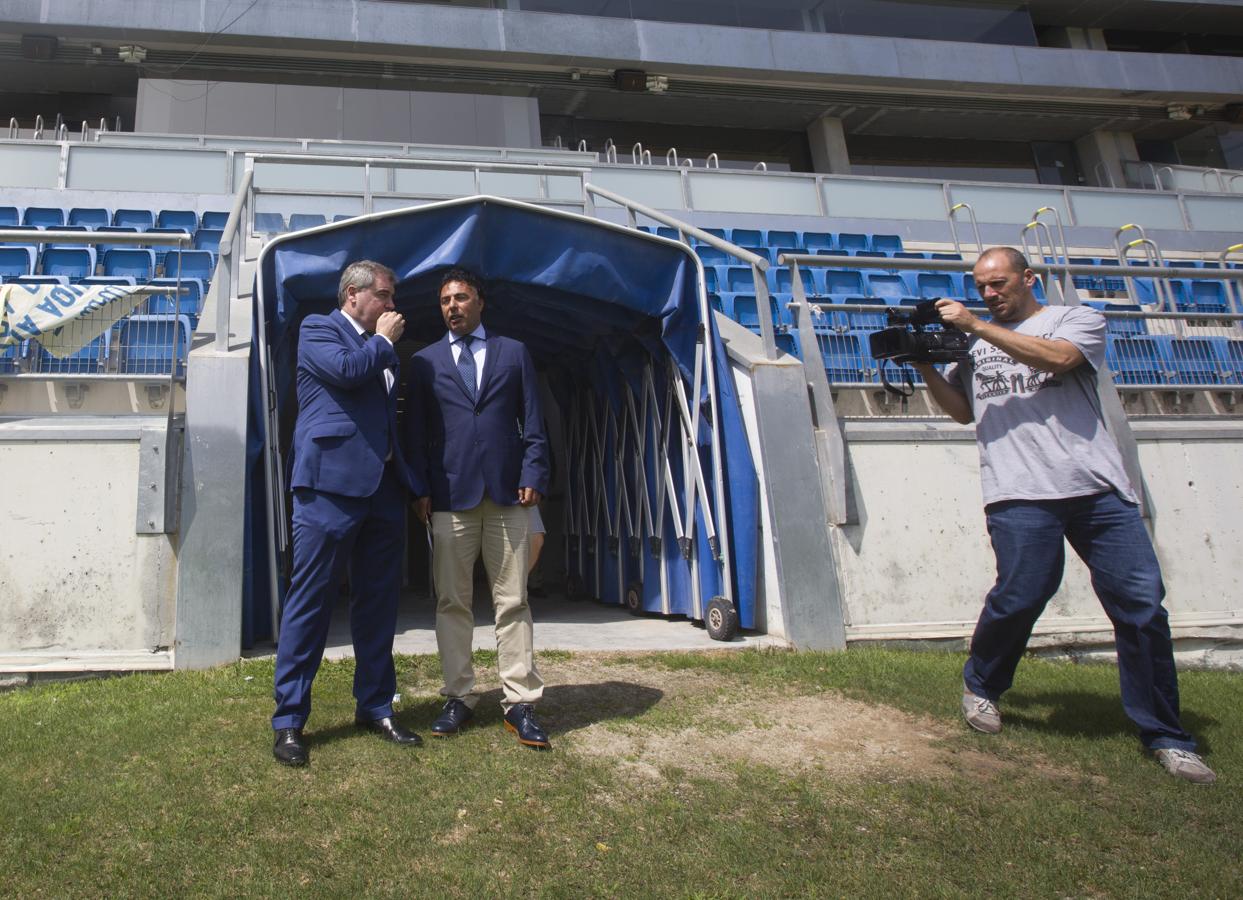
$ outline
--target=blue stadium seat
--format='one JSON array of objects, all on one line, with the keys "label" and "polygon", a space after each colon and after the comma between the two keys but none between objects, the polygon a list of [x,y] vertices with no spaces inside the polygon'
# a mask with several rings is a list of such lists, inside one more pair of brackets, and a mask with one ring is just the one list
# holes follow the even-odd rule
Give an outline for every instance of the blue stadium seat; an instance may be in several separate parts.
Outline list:
[{"label": "blue stadium seat", "polygon": [[827,375],[831,382],[846,383],[870,383],[874,377],[866,361],[860,336],[856,334],[824,334],[817,336]]},{"label": "blue stadium seat", "polygon": [[720,285],[722,292],[739,293],[754,293],[755,289],[752,267],[748,266],[734,266],[719,267],[718,272],[722,279]]},{"label": "blue stadium seat", "polygon": [[45,249],[42,255],[40,265],[41,272],[46,275],[65,276],[72,280],[78,280],[95,274],[96,254],[94,247],[82,246],[54,246]]},{"label": "blue stadium seat", "polygon": [[133,316],[121,322],[118,339],[118,372],[132,374],[168,374],[173,368],[175,346],[178,375],[182,373],[191,334],[189,319],[185,316]]},{"label": "blue stadium seat", "polygon": [[27,342],[23,341],[17,344],[0,345],[0,374],[12,374],[19,371],[20,362],[25,356]]},{"label": "blue stadium seat", "polygon": [[882,250],[864,249],[866,250],[855,250],[850,252],[850,255],[858,257],[866,257],[889,258],[889,253]]},{"label": "blue stadium seat", "polygon": [[198,214],[192,210],[160,210],[156,220],[156,226],[161,229],[179,229],[191,233],[195,232],[199,226]]},{"label": "blue stadium seat", "polygon": [[151,210],[141,209],[118,209],[113,213],[113,226],[131,227],[138,231],[145,231],[155,227],[154,215]]},{"label": "blue stadium seat", "polygon": [[1171,383],[1200,385],[1221,383],[1223,372],[1210,340],[1201,338],[1160,340],[1158,344],[1171,375]]},{"label": "blue stadium seat", "polygon": [[929,254],[929,258],[933,259],[948,260],[962,260],[963,258],[960,253],[954,252],[933,252]]},{"label": "blue stadium seat", "polygon": [[961,287],[961,280],[953,277],[950,273],[940,272],[918,272],[916,276],[916,295],[922,298],[933,298],[946,297],[958,299],[966,299]]},{"label": "blue stadium seat", "polygon": [[[1077,289],[1092,291],[1105,291],[1104,277],[1096,275],[1073,275],[1073,281]],[[1069,257],[1068,262],[1073,265],[1095,266],[1100,264],[1098,259],[1089,257]]]},{"label": "blue stadium seat", "polygon": [[1158,342],[1149,336],[1117,337],[1107,335],[1107,363],[1115,375],[1115,382],[1122,384],[1151,385],[1161,385],[1166,383],[1165,371]]},{"label": "blue stadium seat", "polygon": [[20,212],[18,208],[14,206],[0,206],[0,225],[13,226],[18,226],[20,223]]},{"label": "blue stadium seat", "polygon": [[827,269],[823,272],[825,294],[835,298],[851,298],[850,302],[857,302],[868,295],[863,279],[862,273],[857,270]]},{"label": "blue stadium seat", "polygon": [[[158,244],[152,245],[155,255],[157,271],[162,271],[165,265],[166,256],[171,252],[175,252],[179,245]],[[158,226],[144,232],[144,234],[167,234],[180,235],[190,239],[190,232],[184,228],[176,227],[162,227]]]},{"label": "blue stadium seat", "polygon": [[8,283],[12,283],[32,285],[45,285],[68,286],[70,282],[68,277],[63,275],[48,275],[36,275],[20,276],[9,280]]},{"label": "blue stadium seat", "polygon": [[333,216],[332,220],[335,224],[335,222],[345,221],[356,217],[355,215],[343,214],[337,214]]},{"label": "blue stadium seat", "polygon": [[803,232],[802,245],[808,254],[815,254],[825,250],[834,250],[838,249],[836,239],[832,233],[812,232]]},{"label": "blue stadium seat", "polygon": [[0,279],[9,280],[14,278],[33,274],[35,268],[36,248],[32,246],[18,245],[0,246]]},{"label": "blue stadium seat", "polygon": [[729,231],[729,240],[736,245],[744,247],[758,247],[765,246],[765,241],[761,230],[749,228],[731,228]]},{"label": "blue stadium seat", "polygon": [[[709,227],[707,228],[702,228],[702,230],[710,234],[723,240],[728,240],[725,228]],[[692,238],[692,243],[698,246],[704,244],[704,242],[697,238]]]},{"label": "blue stadium seat", "polygon": [[900,250],[892,253],[893,258],[916,259],[925,259],[929,258],[929,253],[922,251],[912,251]]},{"label": "blue stadium seat", "polygon": [[[732,318],[740,324],[754,331],[759,332],[760,324],[757,299],[753,293],[737,293],[732,296]],[[783,302],[789,302],[789,296],[770,295],[770,313],[774,325],[781,325]]]},{"label": "blue stadium seat", "polygon": [[1194,279],[1189,282],[1190,306],[1195,312],[1216,313],[1223,313],[1228,312],[1228,299],[1225,286],[1223,281]]},{"label": "blue stadium seat", "polygon": [[783,352],[787,353],[801,360],[802,356],[801,350],[797,334],[793,332],[780,332],[775,335],[775,340],[777,348]]},{"label": "blue stadium seat", "polygon": [[155,254],[153,250],[144,248],[114,248],[106,251],[103,255],[103,274],[110,276],[133,276],[139,283],[148,281],[155,274]]},{"label": "blue stadium seat", "polygon": [[865,273],[869,296],[880,298],[891,305],[900,303],[903,298],[914,296],[902,275],[898,273],[890,273],[874,270],[870,270]]},{"label": "blue stadium seat", "polygon": [[111,224],[111,212],[104,208],[75,208],[70,209],[67,224],[73,226],[85,226],[90,229]]},{"label": "blue stadium seat", "polygon": [[705,266],[714,265],[727,265],[737,260],[723,250],[702,245],[694,248],[694,251],[701,261]]},{"label": "blue stadium seat", "polygon": [[1243,385],[1243,340],[1222,338],[1212,339],[1212,348],[1219,363],[1224,383],[1235,385]]},{"label": "blue stadium seat", "polygon": [[148,295],[145,312],[150,315],[184,315],[190,318],[192,328],[197,325],[198,318],[202,308],[202,301],[205,289],[203,280],[195,278],[182,278],[180,282],[181,292],[177,293],[178,280],[174,278],[157,278],[150,282],[151,286],[167,287],[171,289],[168,293]]},{"label": "blue stadium seat", "polygon": [[715,293],[718,289],[719,283],[717,270],[715,266],[704,266],[705,285],[706,289],[709,293]]},{"label": "blue stadium seat", "polygon": [[718,312],[724,313],[724,304],[719,294],[714,292],[708,292],[708,300],[712,308]]},{"label": "blue stadium seat", "polygon": [[29,228],[59,228],[65,225],[65,214],[63,209],[48,207],[27,207],[23,215],[22,222],[23,226]]},{"label": "blue stadium seat", "polygon": [[192,244],[194,249],[205,250],[217,254],[219,253],[219,245],[222,237],[223,231],[219,229],[210,229],[200,228],[194,235]]},{"label": "blue stadium seat", "polygon": [[[784,267],[769,269],[767,273],[770,290],[789,294],[793,293],[793,277],[790,268]],[[814,271],[806,266],[798,268],[805,292],[809,296],[817,295],[823,292],[817,286]]]},{"label": "blue stadium seat", "polygon": [[58,358],[33,342],[31,346],[32,354],[32,371],[53,374],[97,374],[105,371],[107,359],[110,351],[111,329],[107,329],[79,350],[67,356]]},{"label": "blue stadium seat", "polygon": [[166,277],[196,278],[205,281],[210,281],[215,267],[215,259],[213,254],[204,250],[170,250],[164,260],[163,272]]},{"label": "blue stadium seat", "polygon": [[873,234],[871,237],[871,249],[877,251],[884,251],[890,253],[898,252],[903,250],[902,240],[900,236],[895,234]]},{"label": "blue stadium seat", "polygon": [[223,229],[227,223],[229,213],[221,211],[204,211],[201,217],[200,228],[211,229]]},{"label": "blue stadium seat", "polygon": [[290,230],[298,230],[326,225],[326,218],[323,214],[292,213],[289,218],[289,226]]},{"label": "blue stadium seat", "polygon": [[802,239],[800,235],[797,231],[787,230],[774,230],[765,231],[764,243],[773,248],[780,247],[799,248],[803,247]]},{"label": "blue stadium seat", "polygon": [[133,226],[101,226],[95,229],[95,234],[102,239],[96,244],[97,250],[97,255],[102,258],[105,253],[112,249],[131,247],[134,245],[112,244],[106,242],[106,234],[118,233],[133,234],[138,233],[138,229]]},{"label": "blue stadium seat", "polygon": [[860,233],[840,233],[837,237],[837,249],[846,250],[852,252],[860,250],[871,250],[868,235]]},{"label": "blue stadium seat", "polygon": [[[1124,337],[1147,334],[1147,328],[1146,321],[1142,318],[1106,316],[1106,324],[1107,334]],[[1139,305],[1124,303],[1111,303],[1107,302],[1104,307],[1104,311],[1113,311],[1137,313],[1141,311]]]}]

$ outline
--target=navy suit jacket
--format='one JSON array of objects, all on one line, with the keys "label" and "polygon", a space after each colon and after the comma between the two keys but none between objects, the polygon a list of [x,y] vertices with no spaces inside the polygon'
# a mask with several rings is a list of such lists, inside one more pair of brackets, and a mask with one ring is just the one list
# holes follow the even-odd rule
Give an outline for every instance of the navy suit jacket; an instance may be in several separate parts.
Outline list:
[{"label": "navy suit jacket", "polygon": [[546,493],[549,479],[549,453],[541,416],[537,378],[530,354],[521,342],[489,333],[478,395],[473,404],[453,359],[449,334],[411,358],[405,408],[409,461],[414,477],[426,483],[434,511],[463,511],[477,506],[485,495],[499,505],[516,505],[520,486]]},{"label": "navy suit jacket", "polygon": [[396,425],[396,390],[387,391],[383,370],[392,368],[396,387],[399,359],[390,342],[381,337],[360,335],[338,309],[327,315],[307,315],[300,328],[296,380],[299,411],[294,430],[290,487],[305,487],[355,498],[372,496],[379,486],[390,449],[399,480],[416,496],[424,495],[426,488],[408,469]]}]

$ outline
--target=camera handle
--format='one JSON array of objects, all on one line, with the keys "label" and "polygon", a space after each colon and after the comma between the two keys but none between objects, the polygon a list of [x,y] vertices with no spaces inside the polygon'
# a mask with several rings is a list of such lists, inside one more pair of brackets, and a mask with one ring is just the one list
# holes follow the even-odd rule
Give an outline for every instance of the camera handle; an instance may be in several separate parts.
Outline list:
[{"label": "camera handle", "polygon": [[902,388],[895,387],[888,377],[888,365],[893,360],[887,359],[879,360],[879,372],[882,384],[886,391],[890,393],[905,399],[913,396],[915,389],[914,382],[909,365],[904,361],[898,364],[899,370],[902,376]]}]

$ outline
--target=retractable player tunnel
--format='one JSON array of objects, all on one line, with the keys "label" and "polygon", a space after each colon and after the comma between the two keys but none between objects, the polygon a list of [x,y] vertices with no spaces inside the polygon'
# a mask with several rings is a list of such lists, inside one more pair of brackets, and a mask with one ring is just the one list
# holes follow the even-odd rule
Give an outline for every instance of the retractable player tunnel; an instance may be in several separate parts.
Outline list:
[{"label": "retractable player tunnel", "polygon": [[715,637],[756,623],[757,479],[739,404],[710,308],[698,259],[682,244],[594,219],[494,197],[473,197],[357,218],[275,238],[259,254],[249,440],[244,643],[273,634],[284,587],[282,575],[288,542],[280,435],[296,416],[293,377],[298,326],[305,315],[334,309],[339,275],[348,262],[366,257],[389,265],[397,274],[397,306],[408,324],[398,350],[402,358],[445,333],[436,298],[440,275],[450,266],[463,264],[483,277],[487,290],[483,322],[489,330],[521,340],[529,347],[552,401],[544,416],[558,420],[560,439],[553,441],[561,518],[548,526],[563,533],[568,593],[645,611],[705,620]]}]

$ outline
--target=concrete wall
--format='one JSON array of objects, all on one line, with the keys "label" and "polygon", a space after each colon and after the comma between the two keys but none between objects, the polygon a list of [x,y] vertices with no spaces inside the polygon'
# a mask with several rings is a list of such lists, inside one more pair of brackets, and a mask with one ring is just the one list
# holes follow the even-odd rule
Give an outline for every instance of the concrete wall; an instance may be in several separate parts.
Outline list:
[{"label": "concrete wall", "polygon": [[541,146],[537,101],[533,98],[457,93],[359,89],[324,86],[140,79],[139,84],[135,131],[195,135],[232,135],[360,141],[406,142],[528,148]]},{"label": "concrete wall", "polygon": [[[40,425],[20,421],[0,423],[0,467],[6,473],[4,499],[6,523],[0,545],[0,671],[158,669],[171,667],[175,606],[176,548],[170,535],[136,533],[136,514],[139,492],[139,418],[114,426],[72,418]],[[163,428],[162,420],[148,423]]]},{"label": "concrete wall", "polygon": [[[850,640],[968,638],[994,576],[994,559],[986,533],[978,476],[978,455],[971,428],[943,424],[894,428],[894,423],[856,422],[848,428],[851,473],[859,498],[860,524],[832,529]],[[1186,423],[1133,421],[1154,514],[1150,524],[1168,591],[1166,602],[1176,640],[1243,642],[1243,578],[1238,561],[1243,548],[1243,470],[1239,466],[1243,422]],[[1107,644],[1112,640],[1109,624],[1089,584],[1086,567],[1069,550],[1064,583],[1039,622],[1036,643]]]}]

